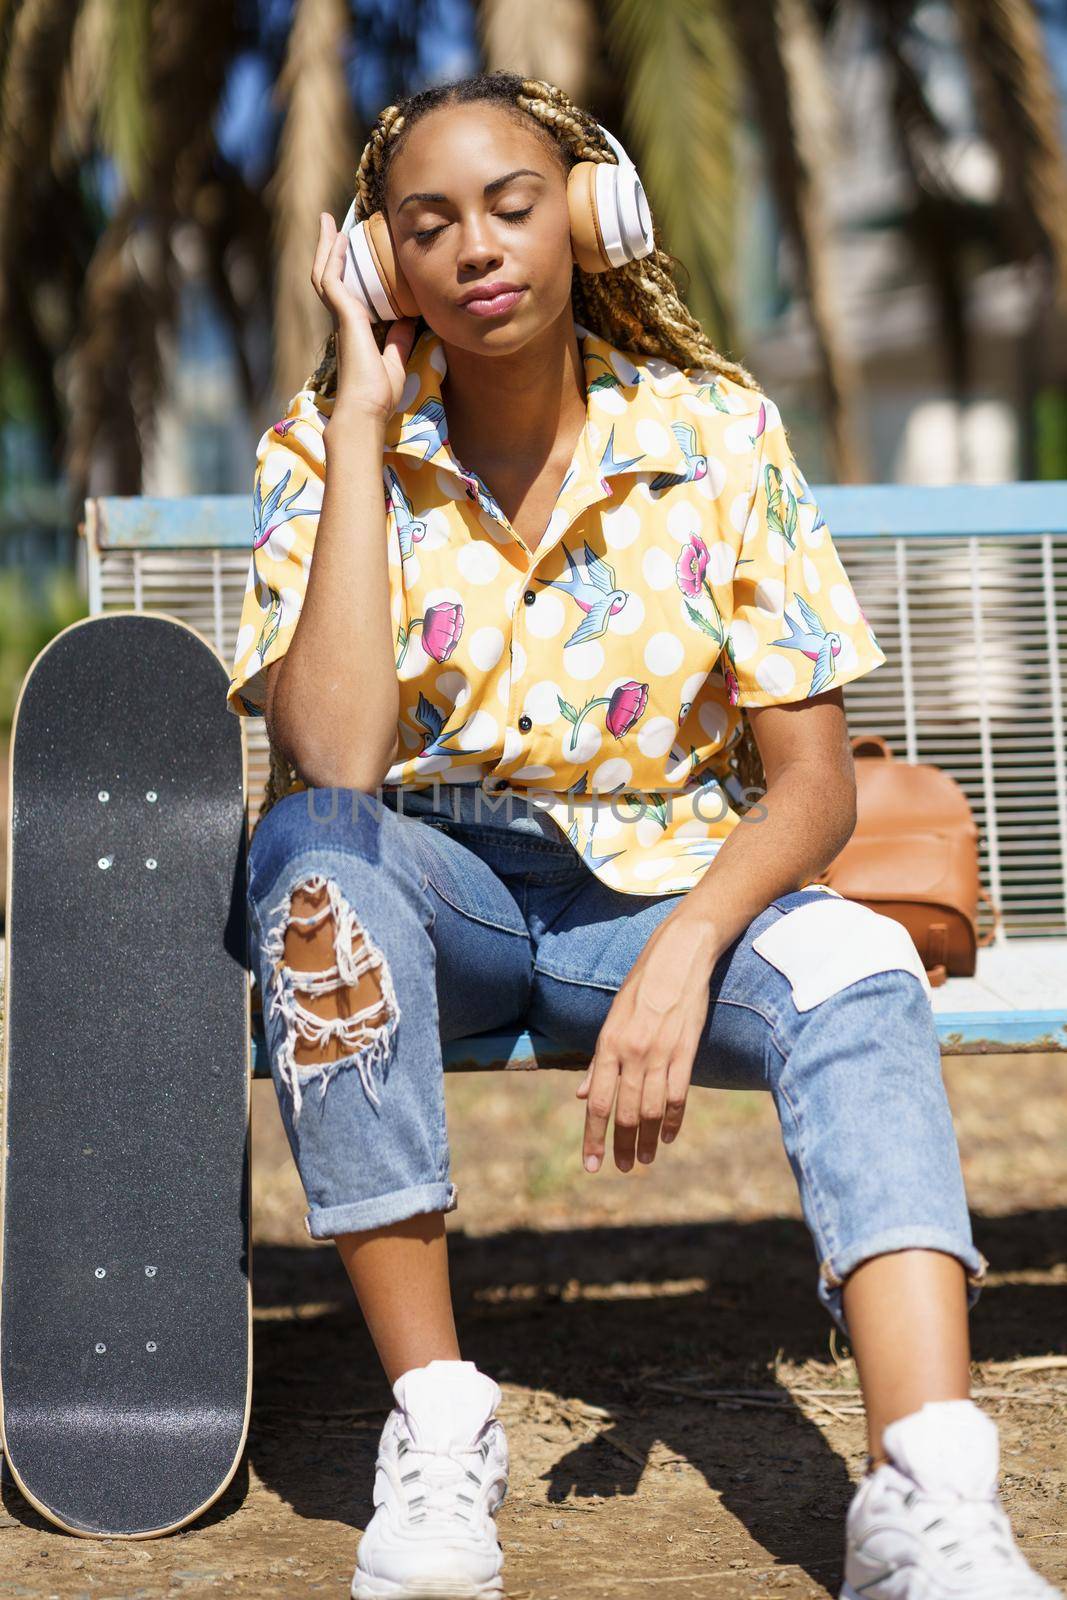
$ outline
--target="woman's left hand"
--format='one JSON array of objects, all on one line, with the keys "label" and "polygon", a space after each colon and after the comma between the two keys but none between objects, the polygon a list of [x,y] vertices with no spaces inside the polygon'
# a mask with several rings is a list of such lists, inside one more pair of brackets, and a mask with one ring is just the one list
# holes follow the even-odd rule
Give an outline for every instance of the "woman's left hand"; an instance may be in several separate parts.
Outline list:
[{"label": "woman's left hand", "polygon": [[596,1172],[602,1161],[606,1133],[616,1089],[614,1152],[617,1167],[624,1172],[632,1168],[635,1150],[641,1162],[652,1162],[659,1138],[670,1143],[681,1126],[697,1043],[706,1024],[709,1002],[709,980],[720,952],[709,925],[680,908],[659,923],[615,997],[599,1033],[594,1057],[575,1094],[587,1098],[582,1166]]}]

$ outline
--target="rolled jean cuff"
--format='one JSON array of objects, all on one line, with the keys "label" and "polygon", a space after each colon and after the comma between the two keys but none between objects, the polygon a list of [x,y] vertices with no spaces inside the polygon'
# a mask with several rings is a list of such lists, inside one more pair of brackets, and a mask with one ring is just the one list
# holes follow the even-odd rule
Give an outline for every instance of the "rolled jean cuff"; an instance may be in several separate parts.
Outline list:
[{"label": "rolled jean cuff", "polygon": [[424,1212],[456,1210],[458,1203],[458,1189],[450,1180],[410,1186],[364,1200],[321,1208],[312,1207],[304,1219],[306,1229],[311,1238],[328,1239],[340,1233],[365,1230],[389,1224]]},{"label": "rolled jean cuff", "polygon": [[988,1269],[988,1262],[970,1240],[948,1230],[934,1227],[903,1226],[882,1231],[865,1240],[858,1241],[824,1259],[820,1265],[817,1288],[818,1297],[846,1337],[848,1329],[843,1307],[842,1287],[846,1278],[862,1263],[879,1255],[910,1249],[928,1249],[950,1254],[960,1261],[966,1273],[968,1310],[972,1309],[979,1297]]}]

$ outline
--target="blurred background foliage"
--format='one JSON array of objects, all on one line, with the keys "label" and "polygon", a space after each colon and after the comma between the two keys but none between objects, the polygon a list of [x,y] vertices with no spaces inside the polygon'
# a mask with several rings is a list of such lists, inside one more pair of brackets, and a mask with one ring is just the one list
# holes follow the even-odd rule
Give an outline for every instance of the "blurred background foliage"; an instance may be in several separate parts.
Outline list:
[{"label": "blurred background foliage", "polygon": [[[984,331],[968,313],[977,275],[1012,264],[1026,269],[1019,404],[1023,411],[1021,475],[1067,477],[1067,407],[1061,373],[1047,367],[1050,321],[1067,299],[1067,187],[1063,103],[1064,0],[538,0],[86,0],[0,0],[0,542],[4,634],[0,718],[27,652],[76,604],[69,586],[35,581],[21,590],[12,569],[74,571],[80,554],[75,533],[86,495],[236,491],[248,482],[249,448],[275,405],[296,391],[312,367],[329,325],[308,280],[319,211],[346,212],[360,151],[378,109],[413,88],[488,66],[554,80],[620,134],[637,163],[688,301],[719,348],[777,382],[779,330],[792,329],[805,348],[803,392],[827,475],[846,481],[872,474],[860,400],[869,382],[843,316],[841,234],[894,235],[901,279],[915,279],[931,310],[936,392],[961,403],[974,391],[983,358]],[[881,168],[846,167],[857,133],[840,122],[842,60],[873,62],[892,149]],[[218,405],[187,426],[185,461],[196,460],[196,482],[173,467],[176,406],[191,371],[205,393],[212,360],[226,368]],[[973,149],[961,147],[960,106],[997,170],[975,180]],[[762,364],[752,346],[754,289],[773,328]],[[865,193],[849,214],[845,192],[849,172]],[[863,50],[841,54],[851,36]]]}]

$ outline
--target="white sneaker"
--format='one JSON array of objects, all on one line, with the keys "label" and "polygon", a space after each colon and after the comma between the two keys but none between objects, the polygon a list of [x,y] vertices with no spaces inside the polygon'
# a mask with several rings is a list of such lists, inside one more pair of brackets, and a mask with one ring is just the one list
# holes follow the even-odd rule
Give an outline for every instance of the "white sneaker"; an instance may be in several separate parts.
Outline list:
[{"label": "white sneaker", "polygon": [[430,1595],[440,1600],[472,1600],[501,1596],[503,1556],[493,1518],[507,1492],[509,1460],[504,1426],[493,1414],[502,1397],[498,1384],[471,1361],[434,1359],[425,1366],[409,1369],[392,1385],[396,1402],[381,1432],[372,1498],[376,1508],[360,1540],[351,1591],[354,1600],[409,1600]]},{"label": "white sneaker", "polygon": [[882,1435],[888,1461],[862,1480],[847,1515],[845,1577],[839,1600],[1065,1600],[1063,1593],[1036,1574],[1018,1548],[998,1495],[999,1443],[997,1427],[970,1399],[926,1403],[920,1410],[890,1424]]}]

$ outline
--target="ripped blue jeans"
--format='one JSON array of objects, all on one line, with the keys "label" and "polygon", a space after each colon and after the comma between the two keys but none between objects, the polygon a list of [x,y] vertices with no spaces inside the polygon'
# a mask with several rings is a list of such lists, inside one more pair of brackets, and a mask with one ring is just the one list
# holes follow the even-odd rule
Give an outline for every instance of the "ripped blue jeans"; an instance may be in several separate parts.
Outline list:
[{"label": "ripped blue jeans", "polygon": [[[310,1208],[304,1223],[311,1237],[322,1239],[456,1206],[446,1126],[441,1042],[519,1024],[590,1057],[610,1006],[651,932],[683,896],[627,893],[601,883],[533,800],[488,795],[478,783],[436,783],[421,791],[308,788],[277,801],[253,830],[247,869],[252,955],[263,1001],[266,1042],[284,1126]],[[772,1094],[819,1265],[816,1292],[843,1330],[841,1284],[860,1262],[887,1251],[920,1246],[950,1253],[964,1263],[973,1305],[987,1265],[974,1245],[928,989],[909,937],[897,923],[819,887],[780,894],[721,955],[710,977],[707,1022],[693,1061],[692,1085],[767,1090]],[[283,957],[292,895],[297,886],[326,891],[328,899],[308,923],[332,916],[335,963],[318,974],[292,970]],[[325,992],[364,978],[353,1014],[323,1022],[297,995]],[[344,1055],[297,1065],[296,1038],[320,1043],[333,1035],[344,1040]]]}]

